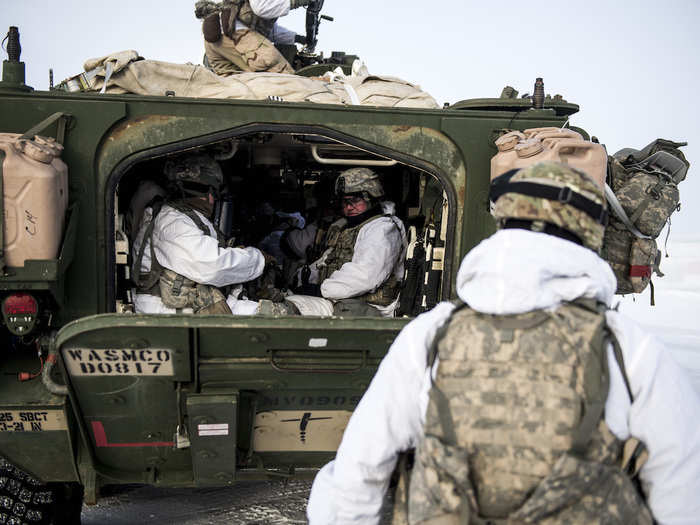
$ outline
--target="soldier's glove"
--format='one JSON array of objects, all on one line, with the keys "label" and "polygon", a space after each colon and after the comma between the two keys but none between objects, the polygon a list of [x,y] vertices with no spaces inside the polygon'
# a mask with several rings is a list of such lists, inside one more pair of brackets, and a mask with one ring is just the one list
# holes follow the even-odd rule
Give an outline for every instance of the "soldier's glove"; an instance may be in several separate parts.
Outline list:
[{"label": "soldier's glove", "polygon": [[307,41],[306,37],[302,35],[296,34],[294,38],[294,42],[299,44],[306,45]]},{"label": "soldier's glove", "polygon": [[263,251],[261,251],[264,257],[265,261],[265,266],[266,268],[271,266],[276,267],[278,263],[275,257]]},{"label": "soldier's glove", "polygon": [[312,3],[312,0],[290,0],[290,9],[295,9],[299,7],[306,6],[307,6]]},{"label": "soldier's glove", "polygon": [[208,16],[221,10],[221,5],[218,4],[210,0],[198,0],[195,4],[195,17],[198,19],[202,19]]},{"label": "soldier's glove", "polygon": [[276,287],[271,286],[259,289],[256,294],[257,299],[264,299],[272,301],[274,303],[278,303],[283,302],[286,296],[284,292]]}]

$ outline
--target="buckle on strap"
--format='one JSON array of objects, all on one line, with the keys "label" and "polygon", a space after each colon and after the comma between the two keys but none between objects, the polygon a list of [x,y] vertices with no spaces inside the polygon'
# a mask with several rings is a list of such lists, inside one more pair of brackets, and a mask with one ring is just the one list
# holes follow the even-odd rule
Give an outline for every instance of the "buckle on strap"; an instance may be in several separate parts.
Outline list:
[{"label": "buckle on strap", "polygon": [[557,198],[560,203],[564,204],[568,204],[571,200],[573,196],[573,191],[567,186],[560,188],[559,194]]}]

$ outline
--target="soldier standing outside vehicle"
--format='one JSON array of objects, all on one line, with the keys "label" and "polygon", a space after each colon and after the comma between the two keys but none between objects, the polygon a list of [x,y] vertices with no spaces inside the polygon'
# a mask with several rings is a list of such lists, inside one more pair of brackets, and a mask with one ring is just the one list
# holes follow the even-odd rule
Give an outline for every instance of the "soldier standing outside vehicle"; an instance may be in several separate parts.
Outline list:
[{"label": "soldier standing outside vehicle", "polygon": [[214,72],[220,75],[227,75],[243,72],[269,72],[294,74],[294,69],[276,48],[274,44],[284,44],[305,43],[305,38],[277,24],[277,19],[287,15],[291,9],[310,5],[313,0],[225,0],[220,4],[207,0],[200,0],[195,5],[195,16],[203,20],[202,28],[205,42],[205,54],[210,66]]},{"label": "soldier standing outside vehicle", "polygon": [[[403,474],[396,493],[395,522],[444,524],[471,523],[646,523],[695,524],[700,511],[700,398],[683,370],[670,357],[660,343],[618,312],[609,309],[617,283],[609,266],[599,257],[606,219],[603,189],[584,174],[557,163],[543,163],[496,178],[491,188],[499,231],[466,254],[456,279],[460,305],[442,302],[407,325],[396,339],[348,424],[335,460],[323,467],[314,481],[307,510],[310,524],[378,523],[383,499],[400,452],[415,448],[415,462],[409,476]],[[633,437],[643,443],[649,456],[639,472],[643,499],[623,467],[623,444]]]},{"label": "soldier standing outside vehicle", "polygon": [[135,312],[143,313],[253,314],[259,304],[253,301],[238,301],[234,294],[226,299],[218,287],[247,282],[259,277],[264,269],[266,260],[262,251],[252,247],[227,247],[211,221],[215,199],[223,182],[223,175],[219,164],[212,158],[203,154],[189,154],[167,160],[164,169],[169,185],[166,199],[157,199],[145,209],[134,243],[135,257],[133,271],[137,285],[134,300]]},{"label": "soldier standing outside vehicle", "polygon": [[333,303],[333,314],[338,315],[369,316],[392,316],[396,308],[404,271],[403,262],[405,253],[406,237],[403,223],[394,215],[395,207],[394,202],[383,200],[384,192],[378,174],[368,168],[352,168],[342,172],[335,181],[335,193],[340,202],[343,217],[330,225],[321,244],[322,256],[308,266],[308,275],[302,275],[302,280],[311,284],[310,288]]}]

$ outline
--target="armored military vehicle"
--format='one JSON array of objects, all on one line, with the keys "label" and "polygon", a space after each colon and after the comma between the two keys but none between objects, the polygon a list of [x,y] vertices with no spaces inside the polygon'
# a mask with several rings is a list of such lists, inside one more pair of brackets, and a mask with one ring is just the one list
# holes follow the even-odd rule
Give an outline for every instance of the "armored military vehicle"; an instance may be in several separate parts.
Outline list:
[{"label": "armored military vehicle", "polygon": [[[488,203],[490,160],[497,151],[494,141],[506,130],[564,126],[578,107],[559,98],[504,98],[465,100],[443,108],[385,107],[301,102],[180,97],[175,92],[154,96],[58,90],[36,91],[25,85],[18,40],[10,39],[0,87],[0,142],[4,187],[0,293],[3,316],[0,397],[0,523],[78,522],[82,502],[94,503],[104,485],[140,483],[171,487],[222,486],[244,480],[310,477],[334,455],[345,425],[393,339],[409,319],[442,300],[453,299],[457,265],[468,250],[494,230]],[[242,243],[254,242],[252,235],[263,223],[259,210],[267,199],[281,210],[306,212],[332,196],[322,191],[343,168],[369,165],[380,174],[387,194],[411,235],[399,318],[289,317],[285,316],[137,315],[132,307],[129,204],[142,180],[157,180],[167,159],[188,150],[218,155],[228,184],[219,216],[221,226]],[[49,225],[54,228],[49,253],[29,250],[20,259],[9,254]],[[318,73],[346,63],[340,54],[325,63],[298,63]],[[19,160],[36,169],[17,182]],[[23,198],[44,191],[51,197],[38,205]],[[54,182],[41,187],[36,181],[53,177]]]}]

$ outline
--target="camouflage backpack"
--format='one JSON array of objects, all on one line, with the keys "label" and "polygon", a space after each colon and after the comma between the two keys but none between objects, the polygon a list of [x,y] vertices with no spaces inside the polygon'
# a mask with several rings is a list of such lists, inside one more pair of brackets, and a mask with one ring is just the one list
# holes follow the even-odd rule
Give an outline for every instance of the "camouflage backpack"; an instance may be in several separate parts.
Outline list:
[{"label": "camouflage backpack", "polygon": [[689,164],[678,148],[687,144],[658,139],[640,151],[628,148],[621,150],[609,157],[606,196],[612,212],[605,234],[602,255],[610,264],[617,278],[617,294],[640,293],[651,281],[652,271],[662,275],[659,270],[660,254],[655,241],[675,210],[680,208],[678,184],[685,179]]},{"label": "camouflage backpack", "polygon": [[651,524],[653,518],[623,466],[623,444],[608,429],[603,416],[609,385],[606,348],[608,340],[612,342],[616,359],[627,382],[621,352],[605,322],[605,313],[593,302],[578,300],[551,311],[539,310],[521,314],[499,316],[479,313],[463,305],[457,308],[439,331],[427,358],[430,368],[439,356],[436,378],[432,381],[422,438],[417,448],[409,483],[403,475],[397,489],[393,524],[483,524],[568,523]]}]

